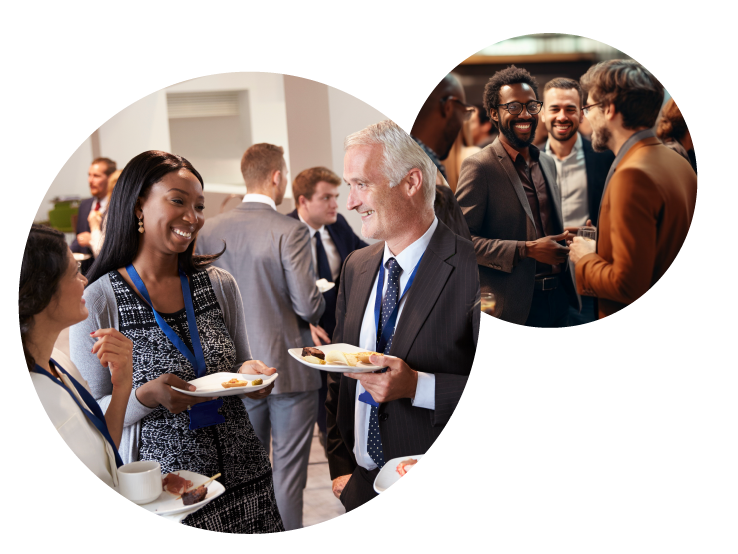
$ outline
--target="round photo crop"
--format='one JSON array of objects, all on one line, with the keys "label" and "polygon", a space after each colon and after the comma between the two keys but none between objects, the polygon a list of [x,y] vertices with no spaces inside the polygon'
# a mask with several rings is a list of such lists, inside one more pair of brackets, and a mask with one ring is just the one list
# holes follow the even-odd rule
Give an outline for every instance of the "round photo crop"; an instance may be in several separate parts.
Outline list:
[{"label": "round photo crop", "polygon": [[633,303],[657,283],[675,259],[688,233],[695,207],[697,186],[696,163],[690,132],[676,103],[653,74],[623,53],[595,40],[573,35],[545,34],[516,37],[490,46],[463,61],[435,87],[419,111],[411,133],[431,157],[456,197],[476,251],[484,312],[501,320],[527,326],[548,328],[580,325],[608,317]]}]

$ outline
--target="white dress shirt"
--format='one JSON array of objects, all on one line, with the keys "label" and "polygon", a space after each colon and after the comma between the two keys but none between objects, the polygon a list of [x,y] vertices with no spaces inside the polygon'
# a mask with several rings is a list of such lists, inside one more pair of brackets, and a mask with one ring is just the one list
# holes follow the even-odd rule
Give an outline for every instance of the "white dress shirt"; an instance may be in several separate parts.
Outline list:
[{"label": "white dress shirt", "polygon": [[302,218],[298,210],[298,218],[308,227],[311,239],[311,249],[313,261],[313,267],[315,271],[316,279],[319,279],[318,270],[317,249],[315,235],[319,233],[329,264],[332,276],[332,280],[334,283],[340,274],[341,266],[341,257],[330,235],[327,230],[325,224],[318,229],[315,229]]},{"label": "white dress shirt", "polygon": [[262,194],[256,193],[247,193],[243,198],[243,203],[250,202],[257,202],[266,204],[272,207],[276,212],[276,205],[274,201],[271,197]]},{"label": "white dress shirt", "polygon": [[[384,266],[390,258],[394,257],[402,269],[399,286],[402,296],[405,292],[405,288],[410,277],[425,251],[438,224],[438,219],[434,217],[434,221],[424,235],[405,249],[399,255],[393,256],[386,243],[382,262]],[[357,382],[355,405],[355,438],[353,452],[358,464],[368,470],[378,467],[367,452],[367,441],[371,406],[359,400],[359,396],[365,391],[361,383]],[[378,274],[373,284],[371,293],[365,311],[360,332],[360,342],[358,346],[365,350],[376,351],[376,327],[374,309],[378,279]],[[412,402],[412,406],[435,410],[435,375],[418,371],[418,379],[415,396]],[[395,329],[398,327],[406,299],[403,295],[400,301]],[[382,296],[386,293],[389,279],[385,278]]]},{"label": "white dress shirt", "polygon": [[563,223],[564,227],[573,227],[584,226],[589,218],[588,192],[585,159],[581,135],[577,132],[577,139],[569,155],[562,159],[558,158],[551,149],[551,138],[547,141],[545,152],[550,155],[556,163],[557,173],[557,183],[561,192]]}]

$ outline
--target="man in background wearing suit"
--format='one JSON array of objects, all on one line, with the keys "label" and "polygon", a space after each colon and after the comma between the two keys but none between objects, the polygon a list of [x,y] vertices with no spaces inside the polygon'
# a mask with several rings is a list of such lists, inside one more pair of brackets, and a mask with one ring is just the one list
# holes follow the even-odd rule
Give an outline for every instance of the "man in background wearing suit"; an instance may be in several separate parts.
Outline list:
[{"label": "man in background wearing suit", "polygon": [[328,458],[334,493],[349,511],[376,497],[372,482],[386,461],[425,453],[443,430],[463,393],[474,356],[480,319],[478,275],[472,242],[455,234],[433,214],[436,167],[414,140],[391,121],[385,121],[347,137],[345,142],[344,177],[350,188],[347,206],[362,215],[362,236],[383,241],[351,253],[343,266],[337,305],[334,340],[381,353],[370,357],[371,363],[388,369],[383,373],[330,373],[326,410],[328,414]]},{"label": "man in background wearing suit", "polygon": [[[91,211],[106,211],[108,201],[107,197],[108,177],[117,170],[116,163],[108,158],[100,157],[92,161],[88,174],[88,183],[92,197],[82,201],[79,206],[75,232],[76,236],[70,247],[73,252],[92,255],[93,253],[90,247],[91,233],[88,218]],[[92,264],[93,259],[91,258],[82,262],[81,271],[86,272]]]},{"label": "man in background wearing suit", "polygon": [[[594,152],[590,141],[580,135],[578,128],[584,117],[581,109],[584,104],[583,92],[578,82],[567,78],[554,78],[545,85],[543,96],[544,104],[541,114],[541,119],[544,123],[548,132],[548,139],[544,150],[555,161],[557,170],[557,181],[562,197],[562,211],[564,228],[574,237],[580,226],[596,226],[606,176],[614,158],[613,152]],[[582,296],[581,300],[582,308],[580,312],[570,305],[569,309],[569,325],[580,325],[596,320],[595,302],[592,297]]]},{"label": "man in background wearing suit", "polygon": [[[445,167],[441,161],[446,159],[465,121],[473,115],[474,107],[466,104],[464,90],[456,76],[448,74],[434,89],[421,108],[411,130],[411,135],[438,168],[438,172],[446,179]],[[471,238],[467,225],[453,192],[447,184],[440,180],[436,187],[436,195],[434,203],[435,215],[457,234],[467,239]]]},{"label": "man in background wearing suit", "polygon": [[568,324],[569,305],[580,307],[568,265],[568,247],[558,243],[568,237],[563,228],[560,191],[556,179],[556,167],[552,158],[532,145],[542,104],[537,98],[538,92],[536,80],[524,69],[512,66],[493,75],[485,87],[484,104],[500,133],[493,144],[468,158],[462,164],[456,195],[469,227],[476,252],[482,292],[493,292],[496,298],[495,316],[509,322],[539,327],[562,327]]},{"label": "man in background wearing suit", "polygon": [[268,452],[273,447],[273,476],[277,503],[286,530],[302,528],[303,494],[307,479],[307,468],[321,381],[317,370],[304,366],[289,356],[288,348],[312,344],[309,324],[317,324],[325,308],[325,301],[316,287],[308,229],[305,225],[276,211],[276,206],[282,202],[288,181],[282,147],[263,143],[251,146],[242,157],[241,170],[248,190],[241,205],[230,211],[207,220],[198,236],[196,250],[200,254],[218,252],[227,244],[225,252],[214,264],[230,272],[236,280],[243,299],[246,324],[252,356],[278,369],[279,375],[271,395],[263,400],[243,400],[257,435]]},{"label": "man in background wearing suit", "polygon": [[675,259],[687,235],[695,207],[697,186],[695,174],[687,160],[661,143],[652,130],[663,102],[664,88],[649,71],[633,60],[610,60],[591,67],[581,80],[582,88],[589,94],[584,113],[593,129],[592,144],[596,151],[611,150],[616,156],[608,174],[598,222],[597,242],[574,238],[571,248],[571,260],[576,266],[576,283],[580,294],[598,297],[598,318],[613,314],[636,300],[658,281]]},{"label": "man in background wearing suit", "polygon": [[[294,179],[292,189],[297,208],[288,215],[305,223],[309,229],[314,269],[316,273],[315,279],[325,279],[336,284],[333,289],[322,293],[327,305],[318,326],[311,325],[313,340],[316,346],[330,343],[335,327],[335,312],[341,268],[346,257],[355,250],[367,246],[353,231],[344,217],[338,213],[338,201],[341,178],[326,167],[314,167],[303,171]],[[319,431],[319,439],[324,449],[326,445],[326,423],[325,402],[327,391],[327,372],[320,372],[322,384],[319,393],[317,420]]]}]

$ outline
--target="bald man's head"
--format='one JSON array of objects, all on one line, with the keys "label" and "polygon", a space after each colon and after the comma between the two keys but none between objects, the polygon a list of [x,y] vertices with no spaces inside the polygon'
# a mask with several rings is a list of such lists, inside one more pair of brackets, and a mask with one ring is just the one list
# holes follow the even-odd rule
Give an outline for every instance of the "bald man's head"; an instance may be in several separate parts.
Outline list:
[{"label": "bald man's head", "polygon": [[441,160],[446,158],[461,129],[466,116],[467,107],[464,90],[458,78],[452,74],[448,74],[433,90],[421,108],[412,129],[411,134],[419,139],[436,153]]}]

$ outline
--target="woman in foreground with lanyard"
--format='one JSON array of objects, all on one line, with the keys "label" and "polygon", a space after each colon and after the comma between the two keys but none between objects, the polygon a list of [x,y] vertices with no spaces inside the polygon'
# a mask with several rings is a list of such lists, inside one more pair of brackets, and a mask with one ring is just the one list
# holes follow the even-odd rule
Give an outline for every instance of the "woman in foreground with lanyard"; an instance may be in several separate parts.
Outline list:
[{"label": "woman in foreground with lanyard", "polygon": [[111,487],[117,487],[117,468],[122,464],[117,448],[120,442],[125,412],[132,385],[131,342],[115,329],[97,329],[91,332],[90,340],[95,343],[91,354],[101,371],[108,372],[112,387],[111,400],[104,414],[88,390],[73,375],[80,375],[65,354],[53,347],[62,330],[87,318],[88,312],[82,296],[87,279],[79,273],[79,267],[65,241],[64,233],[39,225],[33,225],[27,241],[22,264],[19,292],[19,317],[24,354],[35,388],[46,411],[61,436],[76,455],[102,480]]},{"label": "woman in foreground with lanyard", "polygon": [[[208,265],[220,255],[193,256],[195,238],[204,222],[203,178],[186,159],[165,152],[149,151],[134,157],[123,170],[111,199],[105,226],[106,237],[100,253],[88,274],[90,284],[84,294],[91,312],[90,318],[70,331],[71,355],[98,401],[104,403],[110,393],[110,378],[91,361],[89,331],[104,322],[133,340],[133,390],[129,398],[120,453],[126,463],[140,459],[159,461],[163,474],[184,469],[208,476],[221,472],[225,493],[181,521],[185,525],[229,533],[264,533],[284,530],[275,501],[269,458],[255,434],[240,396],[205,398],[178,393],[172,387],[195,390],[187,381],[218,372],[275,373],[275,369],[251,358],[245,326],[242,300],[233,276],[222,270]],[[253,398],[263,398],[269,394],[271,387],[248,395]]]}]

